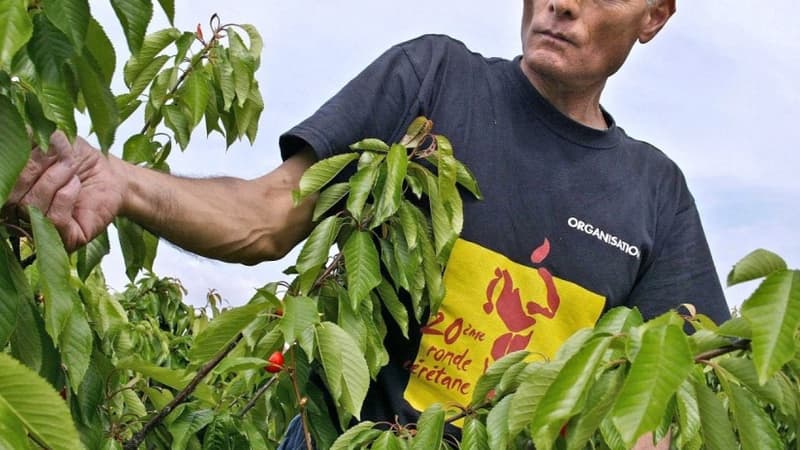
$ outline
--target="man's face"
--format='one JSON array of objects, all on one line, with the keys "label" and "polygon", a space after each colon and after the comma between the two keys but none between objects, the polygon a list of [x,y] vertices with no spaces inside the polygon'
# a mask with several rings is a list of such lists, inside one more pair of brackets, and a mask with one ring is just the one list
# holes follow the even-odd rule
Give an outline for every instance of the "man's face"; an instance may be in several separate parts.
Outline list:
[{"label": "man's face", "polygon": [[604,83],[607,78],[619,69],[637,40],[645,42],[654,36],[660,26],[654,26],[653,12],[645,0],[524,0],[522,27],[523,59],[522,66],[527,75],[550,80],[569,87],[580,88]]}]

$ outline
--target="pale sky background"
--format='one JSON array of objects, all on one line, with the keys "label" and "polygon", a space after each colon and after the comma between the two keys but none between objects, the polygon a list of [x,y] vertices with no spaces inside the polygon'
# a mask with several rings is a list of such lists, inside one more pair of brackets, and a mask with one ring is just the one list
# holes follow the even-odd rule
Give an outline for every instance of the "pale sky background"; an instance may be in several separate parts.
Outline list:
[{"label": "pale sky background", "polygon": [[[800,138],[800,87],[800,27],[791,11],[797,8],[794,0],[758,1],[678,0],[678,12],[652,43],[635,48],[625,66],[608,84],[602,102],[629,135],[654,143],[682,167],[698,205],[721,279],[736,261],[756,248],[768,248],[782,255],[795,269],[800,261],[798,233],[800,189],[800,157],[796,152]],[[520,52],[519,25],[523,1],[496,2],[452,0],[387,2],[359,0],[230,0],[226,2],[202,0],[176,0],[176,27],[192,31],[199,21],[207,29],[208,17],[217,12],[224,22],[251,23],[260,30],[266,43],[258,76],[266,104],[255,147],[240,142],[227,151],[217,134],[208,139],[198,130],[185,154],[174,153],[170,163],[175,173],[191,176],[231,175],[251,179],[279,165],[277,136],[313,112],[378,55],[392,45],[425,33],[447,33],[483,55],[511,58]],[[250,267],[210,261],[162,244],[155,267],[156,274],[180,278],[188,290],[187,302],[203,306],[208,289],[215,289],[233,306],[247,301],[256,289],[267,282],[286,278],[280,272],[294,262],[296,251],[283,260]],[[125,49],[121,32],[107,1],[91,0],[92,10],[120,49]],[[116,245],[103,264],[111,287],[120,290],[127,283],[119,250]],[[753,283],[725,290],[730,305],[740,304],[756,287]],[[121,128],[113,152],[119,154],[125,138],[135,133],[140,124]],[[167,26],[163,13],[157,8],[150,31]],[[118,57],[120,67],[128,55],[121,52]]]}]

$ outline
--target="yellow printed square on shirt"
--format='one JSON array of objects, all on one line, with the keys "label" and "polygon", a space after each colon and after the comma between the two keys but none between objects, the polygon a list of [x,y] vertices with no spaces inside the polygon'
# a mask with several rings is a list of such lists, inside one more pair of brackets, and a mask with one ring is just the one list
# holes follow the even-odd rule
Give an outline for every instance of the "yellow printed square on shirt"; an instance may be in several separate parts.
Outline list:
[{"label": "yellow printed square on shirt", "polygon": [[533,251],[532,259],[537,267],[523,265],[512,261],[505,256],[460,238],[454,246],[444,276],[446,294],[440,309],[423,328],[421,343],[415,360],[405,364],[411,375],[404,396],[411,406],[420,411],[435,403],[465,406],[469,404],[475,383],[493,362],[514,351],[527,350],[531,352],[530,360],[552,358],[564,341],[577,331],[595,324],[603,309],[605,298],[571,282],[552,276],[547,268],[546,258],[550,250],[548,241]]}]

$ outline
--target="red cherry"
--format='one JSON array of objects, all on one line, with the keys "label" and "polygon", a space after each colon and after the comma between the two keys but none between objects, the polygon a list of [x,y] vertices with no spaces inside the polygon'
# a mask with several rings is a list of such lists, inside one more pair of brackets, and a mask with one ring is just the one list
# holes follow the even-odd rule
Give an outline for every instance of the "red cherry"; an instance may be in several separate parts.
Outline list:
[{"label": "red cherry", "polygon": [[282,353],[276,350],[268,359],[268,363],[265,367],[265,370],[270,373],[276,373],[281,371],[283,367],[284,363],[284,357]]}]

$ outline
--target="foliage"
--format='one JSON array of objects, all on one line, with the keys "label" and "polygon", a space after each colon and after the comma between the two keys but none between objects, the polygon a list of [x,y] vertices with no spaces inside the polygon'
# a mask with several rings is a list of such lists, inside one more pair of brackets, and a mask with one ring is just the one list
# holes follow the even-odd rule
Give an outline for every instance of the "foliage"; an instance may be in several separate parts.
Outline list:
[{"label": "foliage", "polygon": [[[626,449],[649,431],[657,440],[670,434],[677,449],[795,448],[800,427],[800,361],[796,358],[800,317],[800,271],[790,270],[779,256],[761,249],[732,268],[729,284],[764,279],[736,318],[718,326],[688,305],[646,322],[635,308],[609,310],[592,329],[582,330],[569,339],[551,361],[540,361],[523,352],[510,354],[489,367],[475,387],[469,405],[431,405],[414,424],[379,424],[357,420],[370,382],[390,359],[382,342],[390,325],[407,333],[436,311],[443,297],[442,269],[463,222],[461,194],[481,196],[470,171],[456,159],[448,139],[432,134],[432,122],[419,117],[398,144],[368,138],[352,145],[350,152],[317,163],[302,177],[295,202],[316,194],[315,226],[291,269],[292,283],[267,283],[242,307],[225,309],[212,291],[205,309],[185,306],[180,282],[150,273],[158,239],[127,219],[116,219],[131,285],[122,294],[109,293],[98,264],[109,248],[105,233],[74,255],[67,255],[55,229],[38,210],[30,210],[28,224],[1,217],[0,248],[0,448],[108,448],[275,449],[291,418],[299,413],[307,444],[313,439],[318,448],[432,449],[446,447],[445,424],[463,422],[460,444],[463,448]],[[262,42],[251,25],[224,25],[213,16],[206,39],[201,28],[184,34],[172,28],[145,35],[154,7],[150,0],[111,0],[132,54],[122,71],[128,92],[113,96],[109,87],[116,68],[115,51],[91,13],[87,0],[0,0],[0,110],[5,135],[0,145],[0,202],[4,204],[30,153],[30,139],[44,149],[54,129],[76,137],[75,111],[87,112],[103,151],[113,147],[117,127],[141,108],[142,132],[125,140],[121,155],[128,161],[165,171],[173,142],[185,149],[193,129],[204,119],[207,132],[222,132],[229,144],[239,137],[255,138],[262,102],[254,76]],[[172,21],[174,1],[159,0],[159,5]],[[330,399],[338,414],[329,414],[326,398]]]}]

